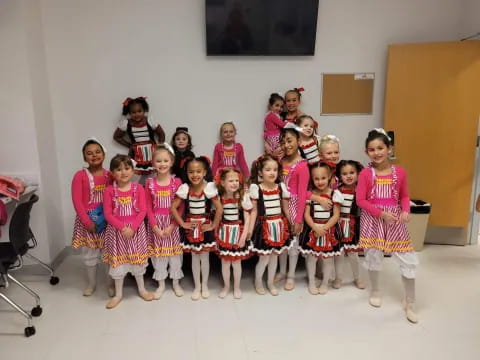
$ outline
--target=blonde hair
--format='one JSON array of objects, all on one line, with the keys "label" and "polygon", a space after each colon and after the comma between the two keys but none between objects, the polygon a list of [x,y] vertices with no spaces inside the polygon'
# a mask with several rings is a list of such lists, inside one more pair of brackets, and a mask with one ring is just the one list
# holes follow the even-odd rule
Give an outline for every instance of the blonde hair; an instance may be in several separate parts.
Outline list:
[{"label": "blonde hair", "polygon": [[221,124],[219,132],[219,139],[221,142],[222,138],[222,132],[224,127],[228,125],[232,126],[234,130],[236,136],[237,130],[233,122],[229,121],[231,122],[225,122]]},{"label": "blonde hair", "polygon": [[339,148],[340,146],[340,142],[339,138],[334,135],[326,135],[322,137],[321,136],[319,143],[319,149],[321,150],[324,145],[330,144],[334,144],[338,145]]}]

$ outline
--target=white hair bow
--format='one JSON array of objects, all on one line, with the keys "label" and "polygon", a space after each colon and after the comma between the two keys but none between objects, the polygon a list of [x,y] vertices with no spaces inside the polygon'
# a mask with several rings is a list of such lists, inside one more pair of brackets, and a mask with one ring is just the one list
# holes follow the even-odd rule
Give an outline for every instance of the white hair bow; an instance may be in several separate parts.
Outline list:
[{"label": "white hair bow", "polygon": [[386,136],[389,141],[391,141],[391,139],[389,135],[387,133],[383,128],[374,128],[375,131],[382,134]]},{"label": "white hair bow", "polygon": [[173,147],[172,149],[171,145],[166,142],[165,142],[161,145],[164,146],[175,158],[175,153]]},{"label": "white hair bow", "polygon": [[327,134],[329,135],[320,136],[316,136],[322,141],[330,141],[335,142],[339,144],[340,144],[340,139],[336,136],[332,134]]},{"label": "white hair bow", "polygon": [[284,129],[293,129],[298,132],[301,133],[303,133],[303,129],[295,124],[290,122],[286,122],[288,123],[284,126]]}]

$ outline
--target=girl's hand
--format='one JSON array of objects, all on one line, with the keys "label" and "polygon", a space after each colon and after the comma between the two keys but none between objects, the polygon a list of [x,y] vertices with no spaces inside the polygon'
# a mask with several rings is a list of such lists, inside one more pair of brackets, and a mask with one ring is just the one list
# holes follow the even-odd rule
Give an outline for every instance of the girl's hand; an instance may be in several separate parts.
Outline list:
[{"label": "girl's hand", "polygon": [[318,237],[321,237],[325,235],[326,233],[326,228],[325,230],[324,226],[319,224],[320,225],[316,225],[314,229],[315,233]]},{"label": "girl's hand", "polygon": [[394,214],[390,212],[382,212],[381,217],[387,224],[391,224],[397,221],[398,221],[398,217]]},{"label": "girl's hand", "polygon": [[125,226],[121,231],[122,236],[128,239],[131,239],[133,237],[134,233],[134,232],[129,226]]},{"label": "girl's hand", "polygon": [[296,223],[296,221],[293,225],[293,235],[295,236],[300,234],[303,228],[303,223]]},{"label": "girl's hand", "polygon": [[327,198],[321,197],[319,201],[320,205],[326,210],[331,210],[333,205],[333,204],[332,200]]},{"label": "girl's hand", "polygon": [[280,146],[276,148],[272,153],[273,156],[277,158],[279,158],[283,157],[283,151],[281,147]]},{"label": "girl's hand", "polygon": [[203,232],[211,231],[215,229],[214,228],[213,224],[202,224],[202,226],[201,227]]},{"label": "girl's hand", "polygon": [[189,229],[193,229],[196,225],[195,223],[191,222],[183,222],[183,223],[179,225],[184,229],[188,230]]},{"label": "girl's hand", "polygon": [[91,233],[95,233],[96,231],[96,225],[94,224],[90,224],[92,225],[86,226],[87,231]]},{"label": "girl's hand", "polygon": [[240,246],[238,247],[244,247],[246,242],[247,237],[247,233],[245,230],[241,235],[239,241],[238,245]]},{"label": "girl's hand", "polygon": [[172,233],[174,229],[174,225],[172,224],[171,224],[165,229],[164,230],[164,237],[169,237]]},{"label": "girl's hand", "polygon": [[402,212],[399,217],[398,220],[399,223],[403,223],[404,224],[409,222],[410,218],[410,214],[406,212]]},{"label": "girl's hand", "polygon": [[164,238],[165,237],[164,230],[163,230],[158,226],[157,225],[153,227],[153,230],[156,235],[161,238]]}]

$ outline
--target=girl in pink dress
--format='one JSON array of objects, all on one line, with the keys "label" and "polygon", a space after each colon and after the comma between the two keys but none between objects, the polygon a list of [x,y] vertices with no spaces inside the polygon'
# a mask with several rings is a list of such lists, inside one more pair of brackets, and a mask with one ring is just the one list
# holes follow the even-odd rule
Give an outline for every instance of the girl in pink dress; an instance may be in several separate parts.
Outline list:
[{"label": "girl in pink dress", "polygon": [[147,213],[149,225],[149,236],[152,255],[151,256],[152,263],[155,271],[152,277],[160,283],[154,294],[154,299],[160,299],[165,289],[165,280],[169,275],[173,282],[173,289],[176,296],[183,296],[183,290],[180,285],[179,280],[183,278],[182,265],[183,252],[180,240],[180,234],[178,224],[174,221],[170,212],[170,208],[176,192],[181,184],[181,180],[171,173],[175,159],[173,149],[167,144],[162,145],[158,145],[154,151],[152,161],[157,173],[156,177],[147,179],[145,187],[145,194],[147,206]]},{"label": "girl in pink dress", "polygon": [[220,138],[221,142],[216,144],[214,149],[212,169],[213,176],[217,175],[217,172],[225,167],[230,167],[239,171],[245,179],[249,177],[249,170],[244,155],[243,146],[239,143],[235,142],[236,130],[235,125],[231,122],[224,122],[220,128]]},{"label": "girl in pink dress", "polygon": [[264,123],[264,141],[265,153],[270,154],[278,158],[279,158],[281,154],[280,141],[280,133],[281,129],[285,127],[286,122],[282,119],[280,115],[283,110],[284,102],[284,98],[277,93],[271,93],[269,100],[269,104],[268,108],[269,110],[265,116]]},{"label": "girl in pink dress", "polygon": [[414,308],[415,298],[415,278],[418,259],[413,247],[406,225],[409,220],[410,204],[405,170],[399,166],[390,164],[389,155],[391,148],[390,139],[383,128],[370,131],[366,140],[366,152],[372,162],[369,167],[361,171],[356,190],[357,205],[362,209],[360,220],[360,238],[359,245],[364,249],[365,259],[364,265],[368,269],[371,285],[370,304],[375,307],[381,307],[381,296],[379,288],[379,275],[382,268],[384,253],[391,254],[393,258],[399,265],[405,289],[406,317],[411,323],[415,323],[419,320]]},{"label": "girl in pink dress", "polygon": [[282,114],[283,119],[288,122],[295,123],[299,116],[303,115],[303,113],[300,109],[302,92],[304,91],[304,88],[294,88],[287,91],[284,95],[286,112]]},{"label": "girl in pink dress", "polygon": [[[71,188],[72,200],[76,215],[74,226],[72,242],[72,247],[77,249],[81,248],[83,260],[86,268],[87,278],[87,285],[83,292],[83,296],[91,296],[95,290],[97,281],[97,266],[100,261],[105,239],[105,230],[98,228],[89,216],[93,210],[103,203],[103,197],[105,189],[112,181],[110,172],[102,167],[105,156],[105,151],[102,145],[95,139],[89,139],[83,146],[82,151],[83,157],[88,166],[87,168],[77,171],[73,178]],[[109,289],[109,294],[113,296],[113,287],[111,283]]]},{"label": "girl in pink dress", "polygon": [[145,223],[146,209],[145,195],[143,187],[137,183],[131,181],[134,171],[132,160],[127,155],[117,155],[110,161],[110,166],[115,182],[105,190],[104,201],[104,209],[105,217],[108,223],[106,230],[105,250],[102,259],[110,266],[109,275],[115,280],[115,296],[105,305],[109,309],[116,307],[123,298],[123,284],[125,276],[130,273],[135,277],[140,297],[146,301],[151,301],[154,295],[145,289],[143,276],[147,267],[148,259],[151,255]]}]

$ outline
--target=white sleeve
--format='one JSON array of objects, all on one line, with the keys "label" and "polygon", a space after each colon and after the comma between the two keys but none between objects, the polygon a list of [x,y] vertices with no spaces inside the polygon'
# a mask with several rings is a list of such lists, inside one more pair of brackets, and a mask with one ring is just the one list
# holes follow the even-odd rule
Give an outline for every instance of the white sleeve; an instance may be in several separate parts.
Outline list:
[{"label": "white sleeve", "polygon": [[215,183],[211,182],[208,182],[204,190],[204,192],[207,198],[209,199],[213,198],[218,195],[218,191],[216,186]]},{"label": "white sleeve", "polygon": [[258,200],[259,196],[259,186],[256,184],[251,184],[249,190],[249,195],[251,199]]},{"label": "white sleeve", "polygon": [[152,114],[152,112],[149,112],[147,117],[147,121],[150,126],[155,130],[159,125],[159,124],[155,119]]},{"label": "white sleeve", "polygon": [[279,184],[281,188],[282,194],[281,193],[282,198],[289,199],[291,197],[290,192],[289,192],[285,183],[282,182]]},{"label": "white sleeve", "polygon": [[339,190],[334,190],[332,195],[332,199],[333,203],[339,203],[341,204],[344,200],[344,198],[342,194]]},{"label": "white sleeve", "polygon": [[244,210],[248,211],[252,210],[253,206],[252,202],[251,202],[249,194],[246,191],[242,200],[241,205],[243,209]]},{"label": "white sleeve", "polygon": [[119,120],[118,125],[117,127],[122,131],[126,132],[128,123],[128,119],[124,116],[121,116],[123,117]]},{"label": "white sleeve", "polygon": [[176,192],[176,196],[177,196],[182,199],[187,199],[188,194],[189,190],[189,185],[185,183],[181,185],[180,185]]}]

